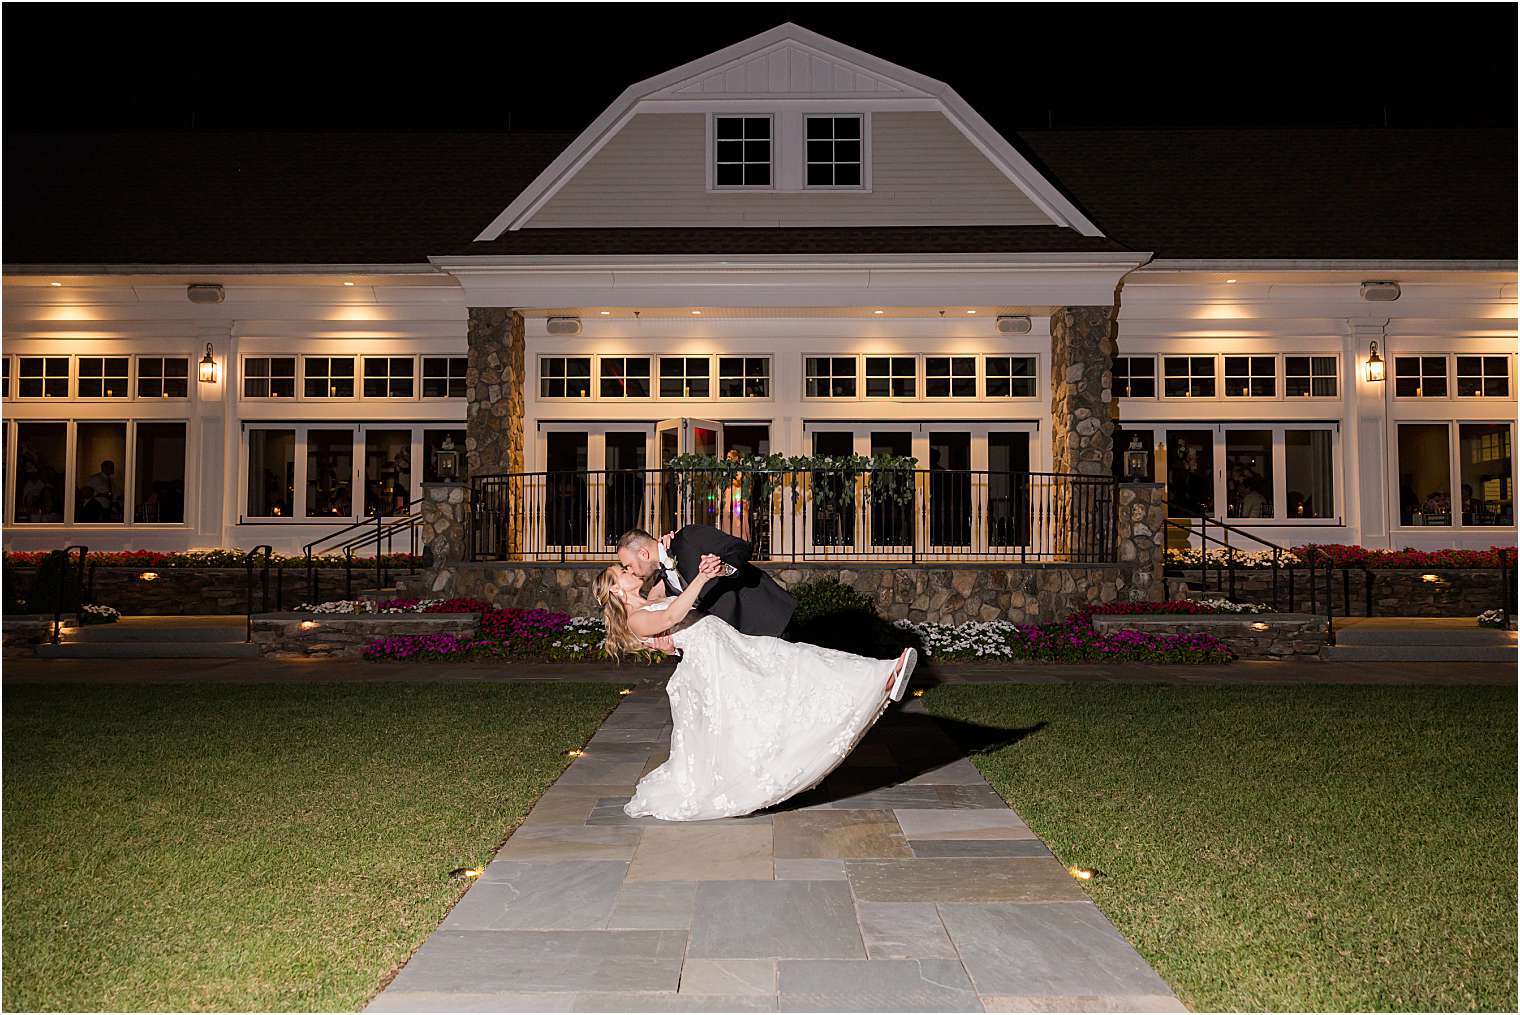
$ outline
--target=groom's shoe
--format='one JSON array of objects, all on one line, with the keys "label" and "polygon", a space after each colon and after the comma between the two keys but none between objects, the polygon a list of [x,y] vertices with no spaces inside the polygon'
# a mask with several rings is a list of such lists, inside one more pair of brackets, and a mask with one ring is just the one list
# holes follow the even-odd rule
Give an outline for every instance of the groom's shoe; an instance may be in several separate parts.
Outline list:
[{"label": "groom's shoe", "polygon": [[917,660],[917,653],[914,648],[910,647],[904,650],[900,670],[889,694],[890,701],[901,701],[905,693]]}]

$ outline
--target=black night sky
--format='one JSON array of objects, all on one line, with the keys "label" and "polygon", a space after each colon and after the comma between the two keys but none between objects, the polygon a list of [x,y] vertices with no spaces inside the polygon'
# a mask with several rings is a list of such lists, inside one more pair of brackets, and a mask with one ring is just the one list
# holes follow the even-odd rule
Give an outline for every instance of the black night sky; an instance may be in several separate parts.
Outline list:
[{"label": "black night sky", "polygon": [[581,129],[627,85],[789,20],[947,82],[1001,130],[1055,127],[1156,126],[1513,126],[1516,122],[1516,7],[1512,4],[1286,5],[782,4],[667,5],[633,4],[325,5],[97,5],[9,4],[3,12],[6,129],[167,127]]}]

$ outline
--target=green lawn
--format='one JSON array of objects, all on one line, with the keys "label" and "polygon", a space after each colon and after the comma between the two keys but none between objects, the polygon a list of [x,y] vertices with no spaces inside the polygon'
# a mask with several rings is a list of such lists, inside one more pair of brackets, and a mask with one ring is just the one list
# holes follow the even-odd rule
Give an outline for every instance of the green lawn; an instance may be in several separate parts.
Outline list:
[{"label": "green lawn", "polygon": [[4,694],[3,983],[6,1010],[356,1010],[432,930],[464,888],[446,877],[451,868],[484,862],[567,763],[563,750],[583,744],[618,700],[617,686],[605,684],[149,685],[7,685]]},{"label": "green lawn", "polygon": [[1018,742],[974,759],[982,772],[1065,862],[1098,867],[1108,878],[1087,884],[1093,899],[1187,1003],[1201,1010],[1516,1009],[1516,691],[1512,688],[1241,687],[945,685],[924,698],[931,713],[1004,728],[1042,727]]}]

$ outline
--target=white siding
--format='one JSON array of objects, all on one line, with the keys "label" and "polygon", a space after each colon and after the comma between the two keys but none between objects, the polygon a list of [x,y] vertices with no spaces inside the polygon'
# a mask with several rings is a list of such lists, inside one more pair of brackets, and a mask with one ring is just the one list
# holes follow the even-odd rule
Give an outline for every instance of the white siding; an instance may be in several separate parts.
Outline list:
[{"label": "white siding", "polygon": [[[785,226],[1051,225],[1051,221],[939,112],[879,112],[871,114],[871,192],[712,192],[707,189],[707,146],[704,113],[638,113],[526,225],[531,228]],[[801,153],[788,150],[778,143],[778,158],[801,158]]]}]

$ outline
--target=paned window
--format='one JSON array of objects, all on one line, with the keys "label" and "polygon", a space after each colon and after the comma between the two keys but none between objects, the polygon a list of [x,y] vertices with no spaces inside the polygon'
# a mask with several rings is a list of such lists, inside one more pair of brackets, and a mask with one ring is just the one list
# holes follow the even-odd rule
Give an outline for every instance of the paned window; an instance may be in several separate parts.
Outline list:
[{"label": "paned window", "polygon": [[293,398],[295,394],[296,357],[245,357],[243,361],[243,397],[248,398]]},{"label": "paned window", "polygon": [[1284,376],[1285,394],[1289,397],[1334,397],[1338,395],[1338,362],[1335,356],[1291,356],[1284,356]]},{"label": "paned window", "polygon": [[600,398],[649,398],[651,393],[650,373],[651,357],[622,357],[602,356],[600,360]]},{"label": "paned window", "polygon": [[1215,361],[1214,356],[1167,356],[1163,358],[1164,382],[1164,395],[1169,398],[1213,398],[1216,394]]},{"label": "paned window", "polygon": [[79,362],[78,396],[82,398],[128,398],[130,394],[129,379],[130,357],[81,356]]},{"label": "paned window", "polygon": [[139,398],[188,398],[188,376],[189,360],[184,357],[154,357],[140,356],[137,362],[137,394]]},{"label": "paned window", "polygon": [[832,357],[805,357],[805,395],[811,398],[857,398],[857,364],[854,356]]},{"label": "paned window", "polygon": [[24,398],[63,398],[69,395],[70,362],[67,356],[20,356],[18,360],[18,396]]},{"label": "paned window", "polygon": [[987,356],[985,362],[986,366],[985,393],[987,398],[1028,398],[1037,396],[1036,356]]},{"label": "paned window", "polygon": [[1395,396],[1400,397],[1429,398],[1445,398],[1449,395],[1447,360],[1446,356],[1395,356]]},{"label": "paned window", "polygon": [[916,398],[916,359],[912,356],[867,356],[865,360],[866,394],[867,398]]},{"label": "paned window", "polygon": [[766,357],[736,357],[719,357],[718,363],[719,381],[719,398],[770,398],[770,359]]},{"label": "paned window", "polygon": [[1509,394],[1509,366],[1508,357],[1502,355],[1492,356],[1460,356],[1456,356],[1456,384],[1458,397],[1492,397],[1507,398]]},{"label": "paned window", "polygon": [[540,361],[540,398],[589,398],[591,394],[591,358],[582,356],[542,357]]},{"label": "paned window", "polygon": [[466,396],[468,357],[426,357],[422,357],[422,397],[427,398],[462,398]]},{"label": "paned window", "polygon": [[659,357],[659,386],[661,398],[706,398],[710,396],[710,376],[711,360],[705,357]]},{"label": "paned window", "polygon": [[1156,394],[1156,371],[1155,358],[1151,356],[1114,357],[1112,376],[1113,391],[1116,397],[1154,398]]},{"label": "paned window", "polygon": [[306,356],[304,360],[304,397],[309,398],[352,398],[355,393],[355,357],[328,357]]},{"label": "paned window", "polygon": [[976,398],[976,356],[927,356],[925,360],[925,396],[929,398]]},{"label": "paned window", "polygon": [[862,183],[862,156],[861,117],[857,115],[833,116],[806,117],[806,183],[808,187],[859,187]]},{"label": "paned window", "polygon": [[1225,395],[1231,397],[1271,398],[1276,396],[1276,358],[1270,355],[1262,356],[1224,356],[1224,373]]},{"label": "paned window", "polygon": [[363,395],[367,398],[412,398],[414,394],[414,361],[412,357],[365,356],[363,360]]},{"label": "paned window", "polygon": [[714,166],[714,184],[719,187],[770,187],[772,180],[772,124],[769,116],[719,116],[714,118],[715,161]]}]

